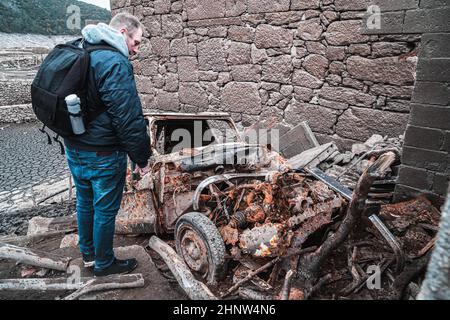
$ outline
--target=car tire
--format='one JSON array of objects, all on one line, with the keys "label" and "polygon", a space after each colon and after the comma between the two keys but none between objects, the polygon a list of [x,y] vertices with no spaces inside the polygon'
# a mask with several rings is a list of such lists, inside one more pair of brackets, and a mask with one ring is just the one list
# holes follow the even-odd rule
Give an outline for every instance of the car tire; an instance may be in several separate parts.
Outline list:
[{"label": "car tire", "polygon": [[213,283],[224,278],[226,274],[226,263],[225,256],[226,250],[225,245],[219,231],[213,222],[203,214],[196,212],[191,212],[181,216],[176,223],[175,232],[175,240],[177,253],[181,256],[190,269],[201,274],[206,279],[208,283]]}]

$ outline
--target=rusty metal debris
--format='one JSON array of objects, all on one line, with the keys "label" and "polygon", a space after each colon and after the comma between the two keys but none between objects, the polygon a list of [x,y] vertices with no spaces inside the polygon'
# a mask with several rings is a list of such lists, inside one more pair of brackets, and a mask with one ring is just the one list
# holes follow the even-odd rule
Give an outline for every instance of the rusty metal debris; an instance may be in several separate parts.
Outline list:
[{"label": "rusty metal debris", "polygon": [[[417,199],[403,204],[391,205],[392,191],[395,184],[401,139],[389,139],[376,135],[364,143],[354,145],[351,152],[340,153],[334,143],[317,146],[287,160],[265,145],[249,144],[242,140],[232,119],[224,113],[204,113],[200,114],[146,114],[149,125],[153,155],[150,161],[151,171],[140,178],[128,170],[126,188],[116,223],[116,234],[174,234],[176,252],[166,243],[155,237],[151,237],[149,245],[166,264],[181,286],[191,299],[212,299],[228,297],[232,295],[257,299],[308,299],[326,285],[350,276],[353,281],[342,290],[342,295],[350,295],[362,289],[368,277],[365,269],[369,263],[379,265],[383,272],[390,274],[390,265],[396,260],[395,273],[401,273],[412,258],[425,256],[432,246],[440,213],[425,199]],[[170,138],[176,129],[195,131],[195,120],[208,129],[232,129],[232,138],[224,141],[213,135],[208,143],[192,144],[178,148]],[[347,243],[350,259],[345,270],[325,270],[319,275],[319,270],[342,243]],[[377,214],[367,214],[372,225],[366,228],[365,244],[348,244],[348,234],[355,233],[366,209],[377,209]],[[297,281],[309,278],[317,280],[299,287]],[[196,279],[195,275],[203,277],[211,288]],[[408,244],[414,240],[417,245],[412,251]]]}]

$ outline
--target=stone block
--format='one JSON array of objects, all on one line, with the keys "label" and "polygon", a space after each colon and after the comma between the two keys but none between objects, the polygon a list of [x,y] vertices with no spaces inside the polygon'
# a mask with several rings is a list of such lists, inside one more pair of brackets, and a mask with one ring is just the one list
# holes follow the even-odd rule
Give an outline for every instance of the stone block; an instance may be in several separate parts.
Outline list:
[{"label": "stone block", "polygon": [[198,43],[197,47],[198,53],[198,58],[200,70],[227,71],[227,61],[226,63],[227,53],[225,47],[225,41],[222,39],[214,38]]},{"label": "stone block", "polygon": [[227,61],[229,65],[238,65],[247,64],[251,63],[251,48],[250,44],[243,43],[237,42],[231,42],[228,47],[228,54]]},{"label": "stone block", "polygon": [[411,85],[414,83],[416,66],[414,62],[408,61],[400,61],[395,58],[389,58],[367,59],[362,57],[354,56],[347,59],[347,70],[351,76],[357,79],[397,85]]},{"label": "stone block", "polygon": [[329,45],[338,46],[344,45],[348,45],[354,43],[364,43],[369,41],[369,36],[361,34],[361,20],[346,20],[344,21],[338,21],[331,23],[324,35],[326,40]]},{"label": "stone block", "polygon": [[248,12],[251,13],[256,13],[275,12],[288,11],[290,6],[290,0],[248,0],[247,2],[248,8]]},{"label": "stone block", "polygon": [[303,121],[307,121],[308,124],[314,132],[319,132],[329,134],[333,134],[333,128],[338,116],[339,112],[335,110],[311,104],[298,102],[295,102],[286,108],[285,113],[285,120],[289,123],[295,125]]},{"label": "stone block", "polygon": [[276,82],[284,84],[289,84],[290,82],[293,69],[291,57],[286,55],[274,57],[269,58],[263,63],[262,70],[262,80],[270,82]]},{"label": "stone block", "polygon": [[446,106],[450,106],[450,86],[446,83],[436,82],[432,82],[416,81],[412,101],[416,103],[432,104]]},{"label": "stone block", "polygon": [[189,20],[198,20],[205,19],[218,18],[225,17],[226,5],[224,0],[185,0],[184,5]]},{"label": "stone block", "polygon": [[186,57],[182,56],[177,58],[178,66],[178,70],[179,80],[183,82],[190,82],[188,81],[194,82],[199,80],[199,76],[198,74],[199,70],[199,66],[196,57]]},{"label": "stone block", "polygon": [[179,94],[179,99],[181,103],[199,107],[205,110],[208,106],[208,98],[207,94],[203,88],[199,84],[195,83],[180,83]]},{"label": "stone block", "polygon": [[405,140],[404,145],[413,147],[440,151],[444,138],[442,130],[436,129],[427,128],[408,125],[406,131],[405,136]]},{"label": "stone block", "polygon": [[221,99],[223,107],[225,111],[234,112],[241,112],[256,115],[260,113],[262,109],[261,99],[259,95],[258,89],[258,85],[256,83],[244,82],[231,82],[226,84],[223,90]]},{"label": "stone block", "polygon": [[250,64],[246,64],[244,65],[240,65],[232,66],[231,69],[231,74],[234,81],[243,82],[259,82],[261,78],[261,66],[257,65]]},{"label": "stone block", "polygon": [[376,101],[376,97],[362,92],[357,90],[348,88],[340,87],[334,87],[324,86],[319,93],[319,97],[329,100],[334,101],[345,103],[356,106],[370,107]]},{"label": "stone block", "polygon": [[323,80],[321,80],[312,75],[305,71],[301,70],[294,70],[294,72],[292,78],[292,84],[312,89],[316,89],[320,88],[323,84]]},{"label": "stone block", "polygon": [[410,124],[416,126],[427,127],[446,130],[450,130],[450,108],[446,107],[431,105],[411,103],[411,113]]},{"label": "stone block", "polygon": [[235,41],[248,43],[252,43],[254,41],[255,33],[255,29],[251,27],[241,26],[230,26],[228,30],[228,39]]},{"label": "stone block", "polygon": [[403,33],[431,33],[446,32],[450,32],[450,25],[449,21],[450,13],[450,6],[446,7],[433,9],[427,9],[411,10],[406,12],[403,29]]},{"label": "stone block", "polygon": [[258,49],[265,48],[275,48],[290,47],[293,42],[293,33],[290,29],[286,29],[281,27],[275,27],[267,24],[263,24],[256,27],[255,40],[255,44]]},{"label": "stone block", "polygon": [[445,82],[450,83],[450,56],[449,58],[431,59],[419,59],[419,62],[417,66],[417,81],[428,81]]},{"label": "stone block", "polygon": [[339,118],[336,127],[336,132],[339,136],[352,139],[356,139],[364,142],[374,134],[379,134],[383,136],[395,137],[404,133],[408,119],[408,114],[397,113],[377,110],[372,109],[351,107],[344,112]]},{"label": "stone block", "polygon": [[[435,151],[405,146],[403,148],[401,161],[403,165],[430,170],[443,173],[449,170],[449,166],[448,165],[449,161],[447,152]],[[447,174],[450,172],[446,172]]]}]

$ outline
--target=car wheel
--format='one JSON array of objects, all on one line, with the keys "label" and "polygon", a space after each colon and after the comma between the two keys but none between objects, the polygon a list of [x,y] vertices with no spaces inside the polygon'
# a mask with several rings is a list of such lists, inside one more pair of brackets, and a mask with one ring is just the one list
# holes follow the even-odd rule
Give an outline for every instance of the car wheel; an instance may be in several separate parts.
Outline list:
[{"label": "car wheel", "polygon": [[213,283],[224,278],[226,272],[225,253],[226,251],[224,242],[218,230],[214,224],[209,218],[202,214],[197,212],[193,212],[182,215],[176,223],[175,234],[176,250],[183,259],[190,269],[202,275],[209,283]]}]

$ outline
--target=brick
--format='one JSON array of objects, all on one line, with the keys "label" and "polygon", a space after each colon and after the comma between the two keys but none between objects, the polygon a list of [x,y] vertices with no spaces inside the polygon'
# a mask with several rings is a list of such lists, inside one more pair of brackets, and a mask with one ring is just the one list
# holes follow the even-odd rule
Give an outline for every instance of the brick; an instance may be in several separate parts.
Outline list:
[{"label": "brick", "polygon": [[420,8],[433,8],[444,7],[448,7],[449,5],[449,4],[448,0],[421,0],[420,3]]},{"label": "brick", "polygon": [[428,199],[429,199],[434,206],[438,208],[444,204],[445,198],[428,190],[422,190],[414,188],[400,184],[397,184],[395,189],[394,200],[393,198],[394,203],[412,199],[420,195],[424,195]]},{"label": "brick", "polygon": [[421,33],[450,32],[450,22],[449,18],[450,14],[450,7],[445,8],[431,9],[423,9],[408,11],[406,13],[403,30],[406,33]]},{"label": "brick", "polygon": [[364,14],[361,30],[361,34],[388,34],[403,33],[403,22],[405,14],[404,12],[382,12],[380,18],[380,23],[379,27],[373,25],[373,21],[370,14]]},{"label": "brick", "polygon": [[441,147],[443,140],[443,131],[438,129],[434,129],[419,127],[408,125],[405,135],[405,140],[404,145],[409,146],[426,149],[439,151]]},{"label": "brick", "polygon": [[427,81],[446,82],[450,82],[450,58],[445,59],[420,59],[417,68],[417,81]]},{"label": "brick", "polygon": [[440,33],[442,34],[427,34],[423,35],[421,43],[420,54],[420,58],[446,58],[450,57],[450,33],[444,33],[446,34]]},{"label": "brick", "polygon": [[371,5],[379,5],[382,12],[412,9],[418,8],[419,0],[394,0],[396,1],[390,0],[335,0],[336,10],[341,11],[361,10],[365,10]]},{"label": "brick", "polygon": [[446,131],[444,134],[444,140],[443,145],[441,149],[443,151],[449,152],[450,154],[450,131]]},{"label": "brick", "polygon": [[431,190],[433,184],[434,174],[430,171],[413,167],[402,165],[399,171],[399,177],[397,183],[412,187],[419,189]]},{"label": "brick", "polygon": [[450,85],[446,83],[434,82],[430,82],[416,81],[415,87],[412,99],[413,102],[418,103],[422,103],[439,105],[446,106],[450,105]]},{"label": "brick", "polygon": [[417,104],[413,103],[412,105],[410,117],[410,124],[413,125],[441,129],[446,130],[450,130],[450,108],[423,104]]},{"label": "brick", "polygon": [[402,164],[406,165],[425,169],[439,172],[443,172],[447,169],[448,163],[448,153],[444,152],[428,150],[406,146],[404,145],[402,153]]},{"label": "brick", "polygon": [[446,195],[447,193],[448,188],[449,184],[449,178],[450,176],[447,174],[435,174],[434,176],[432,190],[435,193],[442,195]]}]

